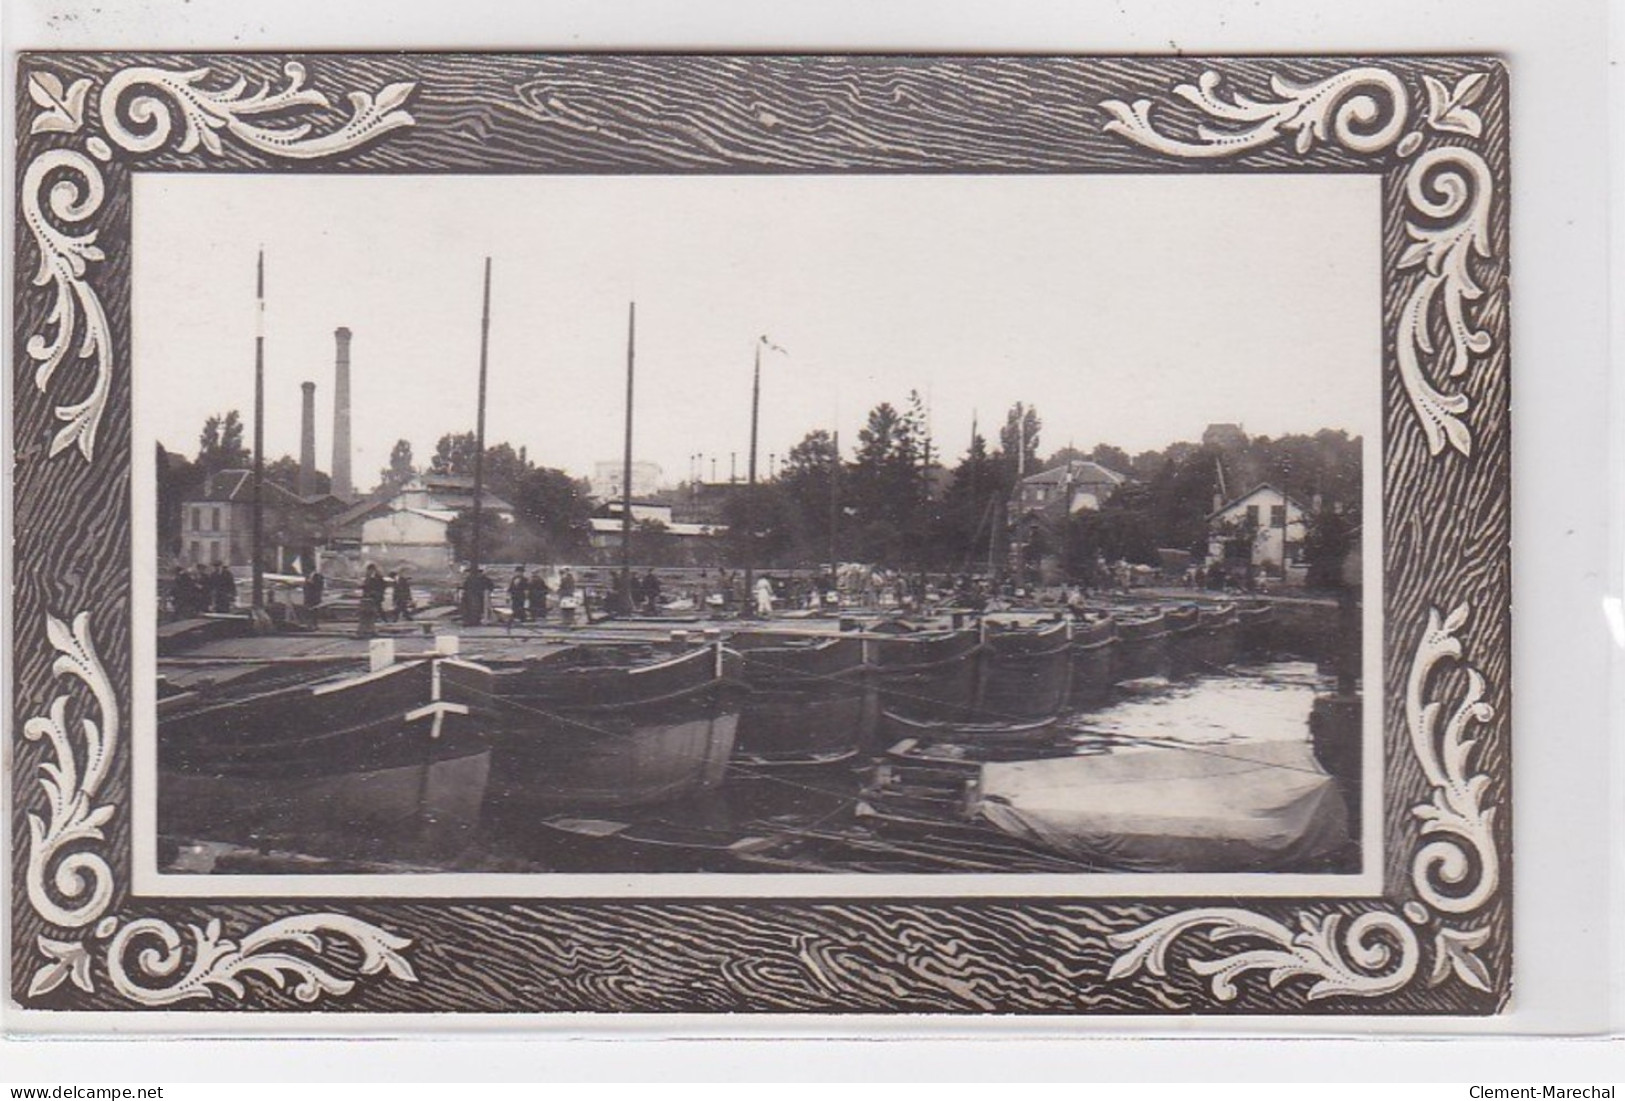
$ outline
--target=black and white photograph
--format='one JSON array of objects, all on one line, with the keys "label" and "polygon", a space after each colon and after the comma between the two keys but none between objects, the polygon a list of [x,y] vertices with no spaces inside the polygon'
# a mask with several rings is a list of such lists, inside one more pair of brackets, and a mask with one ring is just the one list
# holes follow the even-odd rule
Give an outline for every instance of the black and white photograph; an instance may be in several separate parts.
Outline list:
[{"label": "black and white photograph", "polygon": [[[1227,186],[1140,177],[589,178],[558,180],[167,179],[137,184],[134,373],[157,369],[178,385],[142,389],[136,421],[156,434],[158,843],[165,872],[1049,873],[1152,872],[1356,873],[1361,869],[1363,444],[1377,424],[1377,193],[1368,180],[1236,179]],[[209,244],[206,258],[151,247],[189,228]],[[1318,319],[1313,336],[1276,324],[1280,312]],[[1311,232],[1330,207],[1344,213],[1338,234]]]},{"label": "black and white photograph", "polygon": [[[14,997],[50,1008],[298,1008],[487,1013],[1496,1013],[1509,991],[1505,69],[1496,58],[1183,58],[426,54],[83,55],[24,59],[18,298],[18,556],[43,562],[14,595],[19,655]],[[55,568],[48,530],[64,523],[100,533]]]}]

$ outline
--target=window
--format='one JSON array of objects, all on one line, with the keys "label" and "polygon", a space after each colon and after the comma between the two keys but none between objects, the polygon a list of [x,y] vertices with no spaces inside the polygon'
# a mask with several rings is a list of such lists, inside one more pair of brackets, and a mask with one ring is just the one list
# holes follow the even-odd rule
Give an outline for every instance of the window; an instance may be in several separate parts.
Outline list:
[{"label": "window", "polygon": [[1270,524],[1272,528],[1284,529],[1286,525],[1286,509],[1284,505],[1271,506],[1270,513]]},{"label": "window", "polygon": [[222,545],[218,540],[210,542],[210,560],[211,564],[220,564],[222,559],[221,557]]},{"label": "window", "polygon": [[193,539],[190,543],[189,561],[194,564],[199,563],[202,559],[200,542]]},{"label": "window", "polygon": [[1255,528],[1260,523],[1260,507],[1257,505],[1249,505],[1247,508],[1247,523]]},{"label": "window", "polygon": [[200,508],[196,506],[191,506],[190,513],[191,529],[198,532],[202,528],[200,512]]},{"label": "window", "polygon": [[218,532],[220,529],[220,518],[221,510],[219,506],[216,506],[211,509],[211,530]]}]

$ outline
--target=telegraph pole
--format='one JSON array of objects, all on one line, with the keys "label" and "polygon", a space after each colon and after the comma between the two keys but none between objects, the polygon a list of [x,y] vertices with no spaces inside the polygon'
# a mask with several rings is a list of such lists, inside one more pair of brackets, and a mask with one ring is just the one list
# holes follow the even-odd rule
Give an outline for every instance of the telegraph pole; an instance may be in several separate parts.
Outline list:
[{"label": "telegraph pole", "polygon": [[258,255],[256,278],[257,311],[256,318],[255,367],[254,456],[252,491],[252,608],[262,609],[264,601],[263,554],[264,408],[264,252],[262,247]]},{"label": "telegraph pole", "polygon": [[484,270],[475,444],[472,522],[471,559],[463,596],[465,625],[479,625],[483,620],[486,590],[481,575],[482,543],[483,456],[485,448],[485,422],[487,399],[488,345],[490,318],[491,259],[488,255],[485,259]]},{"label": "telegraph pole", "polygon": [[748,490],[743,514],[746,521],[746,576],[745,583],[747,604],[755,599],[754,589],[755,525],[755,491],[757,479],[757,452],[759,413],[761,355],[764,337],[756,342],[754,361],[750,447],[748,461]]},{"label": "telegraph pole", "polygon": [[632,510],[633,414],[635,338],[635,302],[629,304],[624,441],[623,454],[621,579],[623,596],[630,602],[631,598]]}]

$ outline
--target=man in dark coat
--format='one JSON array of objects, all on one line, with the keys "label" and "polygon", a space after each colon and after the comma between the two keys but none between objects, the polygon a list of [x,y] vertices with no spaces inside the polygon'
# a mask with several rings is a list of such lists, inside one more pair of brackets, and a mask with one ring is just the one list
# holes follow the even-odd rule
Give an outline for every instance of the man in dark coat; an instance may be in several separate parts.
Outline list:
[{"label": "man in dark coat", "polygon": [[524,566],[517,568],[508,585],[509,605],[513,622],[518,623],[526,622],[528,618],[528,604],[531,586],[526,576]]},{"label": "man in dark coat", "polygon": [[382,614],[387,584],[376,564],[369,564],[366,568],[361,588],[360,629],[363,634],[370,634],[375,624]]},{"label": "man in dark coat", "polygon": [[171,598],[173,613],[177,619],[188,618],[196,614],[197,606],[196,590],[191,576],[183,568],[177,567],[174,572],[171,591]]},{"label": "man in dark coat", "polygon": [[303,581],[303,605],[308,623],[313,628],[318,625],[319,609],[324,596],[325,586],[325,578],[318,568],[313,568]]},{"label": "man in dark coat", "polygon": [[214,610],[219,613],[230,613],[236,602],[236,581],[229,567],[223,563],[218,566],[212,579],[212,590]]},{"label": "man in dark coat", "polygon": [[643,598],[648,612],[653,615],[659,611],[659,601],[661,593],[661,584],[652,566],[648,571],[643,581]]},{"label": "man in dark coat", "polygon": [[468,626],[478,626],[484,621],[489,594],[495,585],[481,568],[475,567],[465,575],[461,597],[463,625]]},{"label": "man in dark coat", "polygon": [[609,597],[606,603],[606,611],[611,615],[625,615],[631,610],[632,604],[629,579],[625,573],[616,570],[611,576]]},{"label": "man in dark coat", "polygon": [[305,608],[316,609],[322,602],[325,590],[325,578],[319,569],[313,568],[306,577],[303,584],[303,601]]},{"label": "man in dark coat", "polygon": [[393,616],[397,620],[411,620],[414,606],[412,595],[410,575],[403,569],[396,573],[391,591]]}]

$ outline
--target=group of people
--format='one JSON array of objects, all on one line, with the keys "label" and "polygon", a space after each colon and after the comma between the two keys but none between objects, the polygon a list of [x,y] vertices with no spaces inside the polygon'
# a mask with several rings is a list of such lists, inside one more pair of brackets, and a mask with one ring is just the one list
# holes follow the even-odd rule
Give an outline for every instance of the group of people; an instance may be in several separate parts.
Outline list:
[{"label": "group of people", "polygon": [[[386,577],[375,564],[367,564],[361,587],[361,615],[364,623],[370,617],[374,620],[396,621],[411,620],[415,607],[409,574],[404,568]],[[386,597],[390,605],[386,611]]]},{"label": "group of people", "polygon": [[641,610],[648,614],[656,614],[661,608],[662,584],[652,567],[642,576],[632,573],[628,575],[617,572],[611,576],[611,587],[607,602],[607,610],[612,614],[628,615]]},{"label": "group of people", "polygon": [[192,572],[180,567],[175,568],[171,590],[171,605],[175,618],[181,619],[194,617],[211,611],[221,613],[233,611],[236,603],[236,580],[229,567],[220,563],[211,569],[199,562]]},{"label": "group of people", "polygon": [[[528,575],[524,566],[518,566],[507,586],[510,613],[514,623],[521,623],[546,620],[548,612],[548,600],[551,589],[541,571]],[[561,574],[560,585],[562,596],[564,586],[564,578]],[[573,594],[574,576],[570,575],[570,587]],[[570,574],[567,568],[563,573]]]},{"label": "group of people", "polygon": [[[544,622],[549,612],[549,596],[555,592],[540,569],[528,574],[525,566],[518,566],[506,585],[510,623]],[[476,567],[466,571],[459,586],[458,601],[464,625],[476,625],[484,622],[491,614],[491,595],[498,585],[482,568]],[[561,608],[574,609],[578,583],[572,571],[567,567],[560,572],[556,592]]]}]

